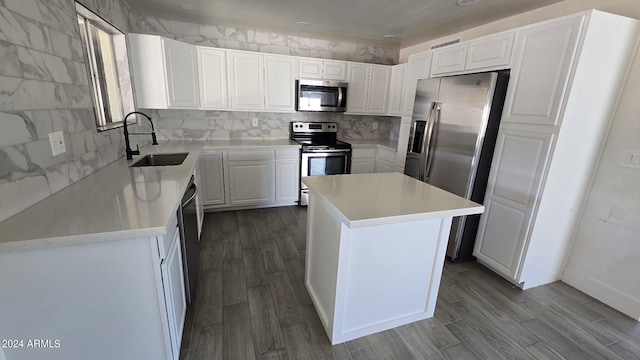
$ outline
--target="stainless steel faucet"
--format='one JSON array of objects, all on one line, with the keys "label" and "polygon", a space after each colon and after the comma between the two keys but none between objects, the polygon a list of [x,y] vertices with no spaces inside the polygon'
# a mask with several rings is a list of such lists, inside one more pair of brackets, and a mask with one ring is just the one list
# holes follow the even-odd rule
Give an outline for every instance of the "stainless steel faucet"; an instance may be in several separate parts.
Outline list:
[{"label": "stainless steel faucet", "polygon": [[[147,135],[151,134],[152,138],[152,145],[158,145],[154,127],[153,123],[150,117],[142,112],[134,111],[126,115],[124,119],[124,131],[125,143],[126,159],[131,160],[133,155],[139,155],[140,153],[138,145],[136,145],[136,150],[132,150],[130,146],[129,135]],[[134,114],[138,114],[142,115],[148,119],[151,124],[151,133],[129,133],[127,126],[127,120],[129,116]]]}]

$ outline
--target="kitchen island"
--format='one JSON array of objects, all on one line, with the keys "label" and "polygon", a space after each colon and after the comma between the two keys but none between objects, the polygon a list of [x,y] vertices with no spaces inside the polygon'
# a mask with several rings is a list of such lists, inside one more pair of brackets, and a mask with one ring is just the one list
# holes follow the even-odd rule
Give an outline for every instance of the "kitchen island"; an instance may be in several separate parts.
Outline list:
[{"label": "kitchen island", "polygon": [[302,178],[310,190],[308,217],[305,277],[305,284],[332,344],[337,344],[433,316],[440,282],[452,217],[482,213],[483,206],[399,173],[344,175]]}]

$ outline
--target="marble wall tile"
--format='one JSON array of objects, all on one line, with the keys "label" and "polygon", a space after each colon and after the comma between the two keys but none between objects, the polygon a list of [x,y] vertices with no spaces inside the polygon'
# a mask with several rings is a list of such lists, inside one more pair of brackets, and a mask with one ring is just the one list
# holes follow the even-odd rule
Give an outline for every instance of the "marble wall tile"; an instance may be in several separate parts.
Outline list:
[{"label": "marble wall tile", "polygon": [[0,149],[12,145],[21,144],[33,140],[35,130],[30,122],[26,121],[19,113],[0,112]]},{"label": "marble wall tile", "polygon": [[7,111],[16,110],[49,109],[57,108],[58,102],[55,96],[51,96],[56,93],[56,84],[48,82],[18,78],[0,76],[0,109]]},{"label": "marble wall tile", "polygon": [[4,41],[0,41],[0,75],[18,77],[22,77],[23,75],[19,57],[18,54],[18,48],[17,46]]},{"label": "marble wall tile", "polygon": [[[95,126],[95,119],[84,56],[75,15],[75,4],[73,0],[0,0],[0,199],[0,221],[9,217],[123,156],[124,152],[121,129],[98,133]],[[79,0],[88,8],[109,21],[122,31],[141,31],[140,18],[126,0]],[[57,131],[63,131],[68,152],[54,157],[51,153],[48,134]],[[139,142],[145,145],[146,139],[133,139],[134,146]]]},{"label": "marble wall tile", "polygon": [[308,38],[293,35],[264,32],[248,29],[210,25],[204,25],[167,20],[148,16],[144,16],[141,20],[142,33],[160,35],[197,45],[220,47],[229,49],[253,51],[278,54],[341,60],[350,60],[369,63],[390,64],[396,64],[399,58],[399,50],[393,48],[373,47],[327,40]]},{"label": "marble wall tile", "polygon": [[53,51],[54,54],[63,58],[73,60],[84,63],[84,57],[83,52],[82,45],[81,41],[77,38],[73,37],[61,32],[54,29],[49,29],[50,40],[51,40]]},{"label": "marble wall tile", "polygon": [[40,51],[51,53],[52,49],[47,29],[45,26],[19,14],[16,14],[4,7],[0,7],[0,39],[14,44],[23,46]]}]

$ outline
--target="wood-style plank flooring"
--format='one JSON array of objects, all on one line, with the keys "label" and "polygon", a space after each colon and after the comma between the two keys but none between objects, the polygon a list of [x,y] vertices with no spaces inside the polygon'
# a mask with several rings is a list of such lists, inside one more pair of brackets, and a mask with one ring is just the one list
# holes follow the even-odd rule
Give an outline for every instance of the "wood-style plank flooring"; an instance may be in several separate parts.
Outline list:
[{"label": "wood-style plank flooring", "polygon": [[297,206],[206,214],[202,240],[203,244],[201,276],[195,304],[189,308],[183,337],[181,360],[210,360],[333,359],[337,360],[414,359],[567,359],[640,359],[640,324],[581,292],[561,282],[524,291],[520,290],[476,263],[446,263],[434,318],[414,323],[335,346],[331,346],[304,286],[304,262],[306,210]]}]

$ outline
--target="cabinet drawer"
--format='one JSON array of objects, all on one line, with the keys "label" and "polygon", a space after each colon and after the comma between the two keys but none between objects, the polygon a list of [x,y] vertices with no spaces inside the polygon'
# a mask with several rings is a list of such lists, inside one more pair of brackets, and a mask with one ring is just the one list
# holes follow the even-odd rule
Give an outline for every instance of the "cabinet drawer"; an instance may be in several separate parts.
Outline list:
[{"label": "cabinet drawer", "polygon": [[382,148],[378,148],[377,151],[377,159],[390,162],[392,163],[395,162],[395,157],[396,153],[397,152]]},{"label": "cabinet drawer", "polygon": [[172,241],[176,235],[178,228],[178,221],[177,216],[173,216],[170,221],[169,225],[167,227],[167,234],[162,236],[163,237],[158,237],[159,241],[159,250],[160,258],[162,259],[166,258],[169,249]]},{"label": "cabinet drawer", "polygon": [[274,159],[274,150],[234,150],[232,151],[228,151],[228,159],[231,161],[240,161],[263,160],[270,160]]},{"label": "cabinet drawer", "polygon": [[295,148],[297,149],[277,149],[275,152],[276,159],[297,159],[300,157],[300,153],[299,149]]},{"label": "cabinet drawer", "polygon": [[352,153],[352,158],[375,158],[376,154],[376,149],[374,148],[353,148]]}]

